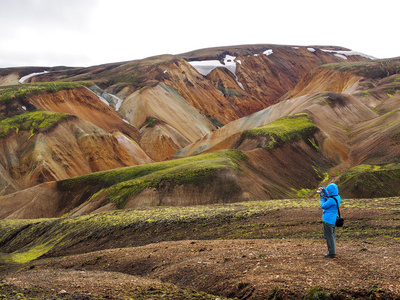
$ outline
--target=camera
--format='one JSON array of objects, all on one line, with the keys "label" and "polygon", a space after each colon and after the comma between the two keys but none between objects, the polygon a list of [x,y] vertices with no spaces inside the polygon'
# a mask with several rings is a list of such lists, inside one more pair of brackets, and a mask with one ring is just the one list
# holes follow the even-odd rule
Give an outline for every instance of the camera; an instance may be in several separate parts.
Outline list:
[{"label": "camera", "polygon": [[320,196],[325,198],[329,197],[329,194],[325,188],[326,187],[319,187],[317,191],[318,194],[320,194]]}]

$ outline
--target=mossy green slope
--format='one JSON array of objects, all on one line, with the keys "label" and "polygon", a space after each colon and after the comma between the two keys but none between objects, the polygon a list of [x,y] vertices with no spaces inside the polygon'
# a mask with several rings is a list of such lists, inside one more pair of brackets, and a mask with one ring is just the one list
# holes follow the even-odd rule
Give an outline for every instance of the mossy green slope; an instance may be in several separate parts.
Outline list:
[{"label": "mossy green slope", "polygon": [[39,130],[44,129],[48,130],[52,128],[58,124],[62,120],[66,118],[71,117],[71,115],[63,113],[58,113],[47,111],[36,111],[32,112],[28,112],[4,119],[0,121],[0,138],[5,138],[12,130],[18,133],[21,131],[26,131],[31,133],[32,135]]},{"label": "mossy green slope", "polygon": [[47,82],[45,83],[41,83],[25,84],[5,86],[0,86],[0,102],[9,100],[13,97],[17,98],[26,96],[30,94],[38,94],[41,92],[56,92],[60,90],[68,89],[72,89],[82,87],[82,84],[78,83],[64,82]]},{"label": "mossy green slope", "polygon": [[[293,209],[299,212],[313,211],[319,216],[319,200],[303,199],[282,199],[263,201],[249,201],[237,203],[179,207],[151,207],[134,210],[119,210],[73,217],[35,220],[0,220],[0,227],[0,260],[0,264],[24,263],[44,255],[50,257],[63,256],[105,249],[140,246],[164,240],[211,239],[258,239],[290,237],[320,239],[320,235],[316,234],[314,225],[310,232],[304,232],[299,225],[300,230],[293,230],[289,224],[273,218],[257,221],[268,212],[274,214],[278,212]],[[399,232],[396,227],[373,223],[366,226],[364,220],[349,222],[344,230],[347,239],[365,234],[374,238],[380,236],[387,235],[390,242],[399,237]],[[368,199],[345,199],[343,208],[372,209],[390,211],[396,213],[399,209],[399,197],[392,198]],[[317,226],[316,221],[312,218],[312,223]],[[264,228],[271,228],[268,234]]]},{"label": "mossy green slope", "polygon": [[400,74],[400,57],[396,58],[384,59],[370,61],[338,63],[328,64],[320,67],[329,67],[342,72],[355,72],[359,76],[361,76],[373,79],[377,79],[386,77],[390,76],[394,74]]},{"label": "mossy green slope", "polygon": [[199,185],[212,178],[217,170],[224,168],[231,168],[240,171],[241,169],[238,162],[243,160],[247,157],[241,152],[236,150],[224,150],[211,153],[180,159],[156,163],[123,168],[100,172],[78,177],[72,179],[59,182],[58,186],[61,191],[76,190],[89,187],[92,187],[92,199],[95,197],[104,196],[106,201],[114,202],[118,208],[123,208],[130,197],[139,193],[148,188],[159,188],[161,182],[169,182],[171,187],[176,185],[189,184]]},{"label": "mossy green slope", "polygon": [[317,129],[309,115],[305,113],[301,113],[299,114],[293,115],[279,119],[273,122],[261,127],[245,131],[242,135],[242,138],[254,138],[260,136],[267,137],[269,141],[266,146],[267,149],[272,149],[284,143],[288,143],[309,137],[315,133]]},{"label": "mossy green slope", "polygon": [[398,196],[400,192],[400,164],[396,163],[390,163],[392,164],[380,165],[366,165],[364,164],[356,166],[350,169],[340,178],[339,189],[341,189],[343,194],[349,197],[359,198],[390,197]]},{"label": "mossy green slope", "polygon": [[[0,232],[5,233],[0,236],[0,264],[23,263],[33,260],[51,251],[60,253],[82,242],[90,240],[96,242],[95,250],[104,248],[100,241],[105,239],[122,246],[123,243],[127,243],[131,246],[145,244],[152,240],[157,228],[162,231],[169,226],[183,226],[192,224],[206,224],[212,220],[241,219],[263,214],[265,210],[274,210],[286,208],[303,208],[316,206],[316,202],[302,199],[292,199],[288,200],[252,201],[247,202],[219,205],[179,207],[152,207],[135,210],[119,210],[95,214],[91,214],[70,218],[62,218],[31,220],[0,220]],[[193,234],[188,226],[188,232]],[[222,235],[218,238],[227,238]],[[236,235],[232,233],[232,238]]]}]

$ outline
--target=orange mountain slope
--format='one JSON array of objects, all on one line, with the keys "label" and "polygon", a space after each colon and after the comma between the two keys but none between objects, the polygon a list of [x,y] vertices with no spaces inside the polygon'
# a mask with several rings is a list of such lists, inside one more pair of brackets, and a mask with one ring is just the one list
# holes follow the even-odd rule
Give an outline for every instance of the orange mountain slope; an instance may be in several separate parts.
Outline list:
[{"label": "orange mountain slope", "polygon": [[[390,183],[399,171],[399,119],[400,59],[372,60],[366,56],[343,48],[318,46],[308,47],[266,45],[247,45],[204,49],[180,55],[167,55],[136,61],[111,64],[86,68],[58,68],[24,79],[34,85],[37,91],[28,91],[31,84],[1,87],[0,116],[0,146],[3,150],[0,159],[0,206],[8,207],[13,195],[26,203],[8,211],[2,217],[26,217],[26,212],[38,205],[36,195],[41,192],[54,196],[54,201],[63,203],[47,211],[39,210],[31,216],[42,217],[60,216],[68,212],[75,215],[107,210],[158,205],[191,205],[262,199],[302,197],[321,184],[337,182],[345,195],[354,197],[391,196],[400,192],[395,186],[387,191],[377,187]],[[29,74],[22,68],[0,70],[1,81],[7,83]],[[374,179],[373,188],[359,188],[362,183]],[[63,83],[59,81],[84,81],[87,88],[78,83]],[[57,185],[35,185],[56,180]],[[46,118],[39,122],[34,118],[44,113]],[[61,88],[57,85],[73,85]]]}]

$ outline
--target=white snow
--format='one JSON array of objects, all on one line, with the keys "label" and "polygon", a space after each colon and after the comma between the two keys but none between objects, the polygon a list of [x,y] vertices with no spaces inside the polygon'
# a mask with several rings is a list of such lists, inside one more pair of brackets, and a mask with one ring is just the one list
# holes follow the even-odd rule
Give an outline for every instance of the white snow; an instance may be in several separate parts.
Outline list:
[{"label": "white snow", "polygon": [[45,74],[50,72],[46,71],[42,71],[44,72],[40,72],[32,73],[28,75],[24,76],[19,79],[19,83],[23,83],[28,79],[35,76]]},{"label": "white snow", "polygon": [[234,75],[236,71],[236,62],[233,60],[237,57],[229,56],[231,55],[226,55],[224,59],[224,64],[217,60],[197,61],[193,61],[189,62],[198,72],[204,76],[206,76],[212,71],[216,68],[221,67],[227,68],[230,72],[231,71]]},{"label": "white snow", "polygon": [[[103,92],[104,93],[107,95],[108,95],[115,99],[118,102],[115,105],[115,109],[117,112],[120,108],[123,102],[123,100],[116,96],[115,95]],[[109,106],[110,106],[110,103],[103,97],[99,95],[97,95],[99,99],[105,103]]]},{"label": "white snow", "polygon": [[109,102],[104,98],[98,95],[97,95],[100,100],[109,106]]},{"label": "white snow", "polygon": [[259,56],[257,55],[259,54],[254,54],[255,57]]},{"label": "white snow", "polygon": [[109,94],[110,96],[117,100],[117,104],[115,105],[115,109],[117,112],[120,108],[123,102],[123,100],[116,96],[112,94]]},{"label": "white snow", "polygon": [[168,72],[168,70],[164,70],[163,74],[164,72],[164,74]]},{"label": "white snow", "polygon": [[228,55],[226,55],[223,61],[225,63],[221,63],[221,62],[217,60],[195,61],[191,61],[188,63],[198,71],[198,72],[204,76],[206,76],[216,68],[221,67],[223,67],[227,69],[234,75],[239,86],[244,90],[244,89],[243,85],[239,82],[237,77],[236,74],[236,69],[237,63],[241,64],[241,62],[235,62],[236,57]]},{"label": "white snow", "polygon": [[192,61],[188,63],[193,66],[198,72],[204,76],[206,76],[217,67],[225,67],[224,65],[219,62],[221,61],[215,60],[210,60],[206,61]]},{"label": "white snow", "polygon": [[315,49],[310,47],[311,48],[307,48],[307,50],[311,52],[315,52],[316,50]]},{"label": "white snow", "polygon": [[117,112],[120,108],[123,102],[123,100],[116,96],[112,94],[106,92],[98,87],[99,86],[94,85],[89,88],[100,100],[109,106],[111,106],[110,103],[111,103],[114,105],[115,102],[115,109]]},{"label": "white snow", "polygon": [[[320,49],[321,51],[329,53],[334,53],[334,55],[344,58],[342,56],[353,56],[356,55],[364,57],[372,60],[376,59],[375,57],[371,56],[358,52],[350,50],[334,50]],[[343,55],[341,56],[338,55]]]},{"label": "white snow", "polygon": [[130,122],[128,120],[124,119],[122,119],[125,123],[130,124]]},{"label": "white snow", "polygon": [[291,47],[294,49],[298,50],[300,48],[298,47]]},{"label": "white snow", "polygon": [[26,106],[22,106],[23,111],[24,110],[27,110]]},{"label": "white snow", "polygon": [[339,54],[338,55],[337,53],[333,55],[341,58],[347,60],[347,57],[345,55]]},{"label": "white snow", "polygon": [[236,60],[237,63],[242,64],[241,60]]},{"label": "white snow", "polygon": [[271,49],[269,49],[263,52],[263,54],[265,54],[267,56],[271,55],[272,53],[273,55],[273,50]]}]

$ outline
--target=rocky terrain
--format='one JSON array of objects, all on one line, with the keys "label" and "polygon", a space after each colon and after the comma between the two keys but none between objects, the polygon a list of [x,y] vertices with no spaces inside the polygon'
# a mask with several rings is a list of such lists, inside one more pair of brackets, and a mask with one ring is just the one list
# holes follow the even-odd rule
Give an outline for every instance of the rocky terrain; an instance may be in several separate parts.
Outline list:
[{"label": "rocky terrain", "polygon": [[[247,199],[274,199],[304,195],[324,181],[347,179],[345,192],[349,197],[382,196],[377,190],[354,191],[354,180],[360,180],[357,171],[374,169],[374,173],[397,173],[396,160],[396,111],[398,59],[376,61],[367,56],[344,48],[320,46],[306,47],[267,45],[251,45],[205,49],[174,56],[160,56],[138,61],[124,62],[85,68],[13,68],[1,70],[1,110],[2,126],[1,191],[0,206],[8,208],[3,210],[3,217],[20,215],[20,209],[31,212],[31,217],[51,217],[43,212],[32,213],[38,199],[36,191],[52,195],[64,203],[54,216],[59,216],[87,201],[95,193],[101,192],[102,197],[98,197],[83,212],[127,206],[196,204],[181,199],[203,199],[203,203],[240,201]],[[124,178],[115,182],[88,186],[66,193],[60,187],[65,184],[49,184],[36,188],[38,184],[69,179],[99,171],[159,162],[162,169],[168,164],[161,161],[172,159],[182,166],[178,159],[196,154],[237,148],[244,156],[234,169],[224,163],[220,166],[229,170],[193,165],[193,168],[183,168],[180,172],[146,175],[159,178],[143,189],[137,189],[131,184],[122,197],[104,197],[112,188],[114,192],[127,184]],[[233,187],[233,192],[220,196],[218,184],[207,185],[207,178],[230,178],[225,185]],[[40,123],[36,119],[39,111],[70,115],[56,120],[47,128],[48,116]],[[10,209],[10,199],[23,199],[26,208],[16,206]],[[176,176],[193,178],[184,184],[178,179],[179,190],[176,184]],[[203,177],[202,186],[198,187],[198,182],[189,172]],[[398,195],[394,187],[383,196]],[[376,133],[368,140],[362,138],[372,130]],[[259,126],[268,126],[257,132],[251,131]],[[366,158],[380,156],[379,162]],[[348,170],[357,177],[345,175]],[[306,128],[300,128],[304,120]]]},{"label": "rocky terrain", "polygon": [[341,211],[345,219],[345,226],[337,229],[337,258],[325,260],[326,243],[323,237],[321,215],[318,199],[250,201],[232,204],[182,207],[156,207],[144,209],[115,211],[76,217],[35,220],[3,220],[0,224],[0,230],[7,233],[0,237],[0,295],[8,299],[44,299],[280,299],[398,299],[400,295],[399,258],[399,197],[370,199],[345,199]]},{"label": "rocky terrain", "polygon": [[[400,176],[399,120],[400,58],[380,60],[341,47],[317,46],[244,45],[197,50],[179,55],[165,55],[139,60],[83,68],[39,67],[0,69],[0,254],[1,293],[8,297],[53,297],[62,299],[141,298],[164,299],[266,299],[320,297],[339,299],[356,298],[375,298],[398,299],[399,293],[396,254],[399,228],[398,203]],[[339,239],[342,252],[336,260],[326,262],[321,255],[324,251],[318,202],[315,198],[315,188],[331,182],[338,183],[348,223]],[[49,283],[44,280],[49,273],[55,279]],[[352,280],[343,281],[339,274],[344,274]],[[324,272],[329,264],[333,271]]]}]

